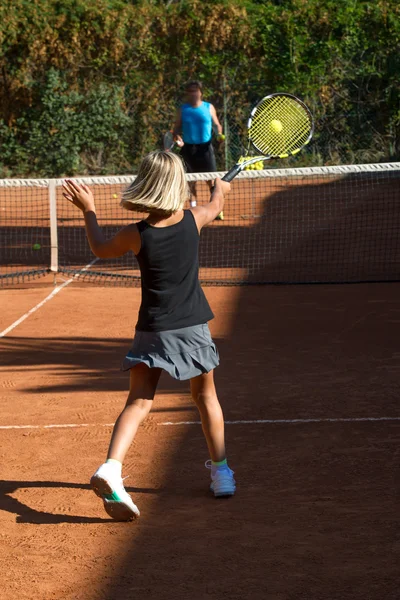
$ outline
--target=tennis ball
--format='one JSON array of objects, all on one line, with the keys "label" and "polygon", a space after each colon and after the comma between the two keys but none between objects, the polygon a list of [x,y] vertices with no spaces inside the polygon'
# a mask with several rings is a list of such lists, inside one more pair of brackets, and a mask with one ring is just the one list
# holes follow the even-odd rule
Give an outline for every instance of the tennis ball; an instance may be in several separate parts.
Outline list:
[{"label": "tennis ball", "polygon": [[33,243],[32,249],[35,250],[40,250],[41,248],[41,244],[39,243],[35,243],[34,245]]},{"label": "tennis ball", "polygon": [[117,194],[113,194],[113,198],[118,198],[118,195]]},{"label": "tennis ball", "polygon": [[275,133],[280,133],[282,130],[283,126],[280,120],[274,119],[270,122],[270,129]]}]

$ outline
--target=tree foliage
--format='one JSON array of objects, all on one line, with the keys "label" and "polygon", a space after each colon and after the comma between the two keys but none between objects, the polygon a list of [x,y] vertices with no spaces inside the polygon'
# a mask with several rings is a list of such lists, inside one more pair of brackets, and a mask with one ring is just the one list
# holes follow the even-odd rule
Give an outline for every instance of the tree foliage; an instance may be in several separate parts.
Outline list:
[{"label": "tree foliage", "polygon": [[184,83],[191,78],[201,78],[205,87],[205,96],[213,102],[221,116],[224,98],[230,126],[241,127],[251,104],[263,95],[275,91],[289,91],[303,98],[315,114],[317,125],[315,139],[308,153],[296,158],[296,164],[335,164],[345,162],[392,161],[400,158],[400,9],[397,0],[211,0],[135,0],[3,0],[0,9],[0,172],[2,176],[55,176],[80,173],[112,173],[133,172],[143,153],[159,145],[162,132],[171,126]]}]

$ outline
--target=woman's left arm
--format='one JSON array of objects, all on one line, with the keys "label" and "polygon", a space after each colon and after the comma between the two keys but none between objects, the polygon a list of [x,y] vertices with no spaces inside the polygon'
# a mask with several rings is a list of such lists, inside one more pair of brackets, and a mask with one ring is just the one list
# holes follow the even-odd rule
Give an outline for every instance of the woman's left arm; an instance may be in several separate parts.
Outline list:
[{"label": "woman's left arm", "polygon": [[97,222],[96,211],[93,194],[91,190],[84,184],[80,185],[72,180],[66,180],[63,184],[63,196],[83,212],[87,235],[90,247],[93,253],[99,258],[114,258],[122,256],[131,250],[136,254],[140,251],[140,234],[135,224],[131,224],[121,229],[113,238],[106,240],[102,231]]}]

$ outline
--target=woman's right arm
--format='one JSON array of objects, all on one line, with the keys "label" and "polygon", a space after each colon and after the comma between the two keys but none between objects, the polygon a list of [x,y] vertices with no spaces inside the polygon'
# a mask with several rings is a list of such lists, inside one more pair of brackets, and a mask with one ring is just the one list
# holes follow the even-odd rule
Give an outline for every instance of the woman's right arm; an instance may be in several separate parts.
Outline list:
[{"label": "woman's right arm", "polygon": [[226,194],[230,191],[231,186],[230,183],[222,181],[221,179],[217,178],[211,195],[210,202],[203,206],[196,206],[191,209],[193,213],[199,232],[206,225],[214,220],[223,209]]}]

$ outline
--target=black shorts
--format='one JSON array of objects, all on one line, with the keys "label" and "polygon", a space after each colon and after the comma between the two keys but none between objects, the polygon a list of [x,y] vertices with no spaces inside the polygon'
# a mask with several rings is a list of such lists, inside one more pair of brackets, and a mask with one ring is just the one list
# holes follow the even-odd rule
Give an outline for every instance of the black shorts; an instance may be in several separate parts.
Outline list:
[{"label": "black shorts", "polygon": [[189,144],[185,143],[181,150],[181,155],[185,163],[188,173],[214,172],[217,171],[214,150],[211,141],[203,144]]}]

